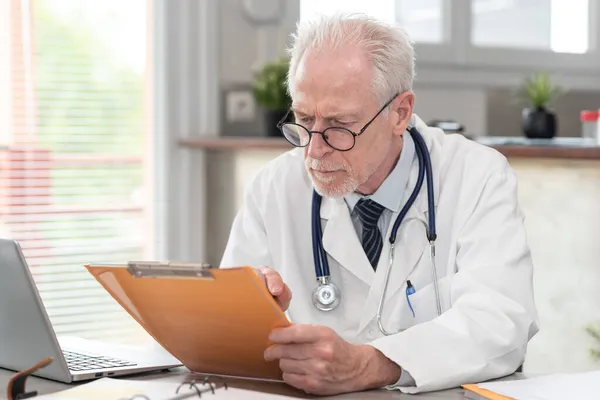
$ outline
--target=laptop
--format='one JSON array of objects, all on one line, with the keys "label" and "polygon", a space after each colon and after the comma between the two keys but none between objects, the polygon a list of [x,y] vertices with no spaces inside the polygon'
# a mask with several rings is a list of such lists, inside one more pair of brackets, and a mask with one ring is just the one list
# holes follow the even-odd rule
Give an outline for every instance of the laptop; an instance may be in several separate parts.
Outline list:
[{"label": "laptop", "polygon": [[89,340],[77,337],[61,337],[56,335],[18,242],[13,240],[0,238],[0,367],[11,370],[20,371],[29,368],[43,359],[49,357],[53,358],[53,362],[33,375],[67,383],[109,376],[119,376],[151,371],[164,370],[180,366],[181,362],[171,355],[157,343],[152,343],[146,346],[132,346]]}]

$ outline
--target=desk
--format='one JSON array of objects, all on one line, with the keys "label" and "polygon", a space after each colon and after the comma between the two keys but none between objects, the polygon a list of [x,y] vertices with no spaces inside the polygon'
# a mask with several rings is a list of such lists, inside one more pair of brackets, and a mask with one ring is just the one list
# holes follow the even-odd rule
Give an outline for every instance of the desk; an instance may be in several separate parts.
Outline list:
[{"label": "desk", "polygon": [[[457,389],[414,395],[408,395],[395,391],[377,390],[324,397],[313,397],[305,395],[284,384],[238,379],[227,379],[228,386],[244,389],[293,396],[302,399],[318,398],[323,399],[358,400],[400,400],[404,399],[435,400],[464,400],[464,390]],[[48,394],[67,389],[73,386],[62,383],[35,377],[29,377],[26,384],[27,391],[37,390],[39,395]],[[124,379],[147,380],[163,379],[180,381],[187,372],[186,368],[177,368],[170,371],[136,375],[120,378]],[[0,400],[6,400],[5,389],[10,378],[15,373],[4,369],[0,369]],[[504,379],[525,379],[523,374],[518,373]]]}]

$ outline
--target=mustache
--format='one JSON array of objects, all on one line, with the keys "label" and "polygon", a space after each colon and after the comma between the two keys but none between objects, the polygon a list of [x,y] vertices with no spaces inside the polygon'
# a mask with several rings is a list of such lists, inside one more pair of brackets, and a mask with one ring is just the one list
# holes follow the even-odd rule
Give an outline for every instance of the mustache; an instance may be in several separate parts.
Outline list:
[{"label": "mustache", "polygon": [[305,161],[306,168],[312,169],[318,171],[327,172],[331,172],[341,170],[349,170],[348,166],[344,163],[338,163],[332,162],[325,160],[314,159],[307,157]]}]

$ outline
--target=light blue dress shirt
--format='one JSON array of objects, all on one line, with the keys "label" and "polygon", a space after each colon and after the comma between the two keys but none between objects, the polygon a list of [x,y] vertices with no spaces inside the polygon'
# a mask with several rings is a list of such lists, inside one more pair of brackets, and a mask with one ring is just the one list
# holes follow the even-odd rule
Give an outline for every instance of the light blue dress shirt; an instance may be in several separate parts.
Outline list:
[{"label": "light blue dress shirt", "polygon": [[385,208],[378,222],[378,226],[384,239],[391,221],[393,214],[400,212],[402,206],[401,201],[409,179],[410,173],[410,167],[415,156],[415,147],[414,142],[410,134],[406,133],[404,136],[404,144],[399,159],[394,168],[375,193],[366,196],[353,192],[344,197],[350,212],[355,229],[360,240],[362,237],[362,225],[358,213],[353,210],[360,199],[370,199],[385,207]]},{"label": "light blue dress shirt", "polygon": [[[410,168],[415,156],[415,144],[410,134],[407,131],[404,135],[404,140],[403,147],[399,159],[394,168],[374,194],[365,196],[355,192],[348,194],[344,198],[349,209],[354,226],[360,242],[362,235],[362,225],[358,213],[354,211],[354,207],[360,199],[367,198],[372,200],[385,207],[385,208],[378,222],[378,227],[382,235],[383,241],[387,240],[386,235],[394,213],[400,212],[402,206],[401,201],[407,186],[410,174]],[[402,369],[400,378],[395,385],[402,386],[410,386],[415,384],[414,380],[408,372]]]}]

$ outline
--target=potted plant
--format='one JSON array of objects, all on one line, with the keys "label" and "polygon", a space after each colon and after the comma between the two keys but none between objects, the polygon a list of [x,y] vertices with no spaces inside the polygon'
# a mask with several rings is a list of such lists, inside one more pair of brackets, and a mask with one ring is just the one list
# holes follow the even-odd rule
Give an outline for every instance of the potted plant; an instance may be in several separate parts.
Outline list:
[{"label": "potted plant", "polygon": [[552,83],[548,74],[544,72],[540,72],[531,77],[527,77],[521,88],[522,94],[529,105],[529,107],[522,110],[522,125],[524,133],[528,138],[542,138],[549,139],[555,137],[557,122],[556,114],[548,108],[550,102],[562,94],[562,90],[559,86]]},{"label": "potted plant", "polygon": [[265,111],[265,118],[266,132],[268,136],[281,136],[281,133],[277,127],[277,123],[291,107],[291,99],[288,93],[287,88],[286,79],[289,68],[289,60],[286,58],[279,58],[264,65],[260,70],[255,73],[252,89],[255,100]]}]

